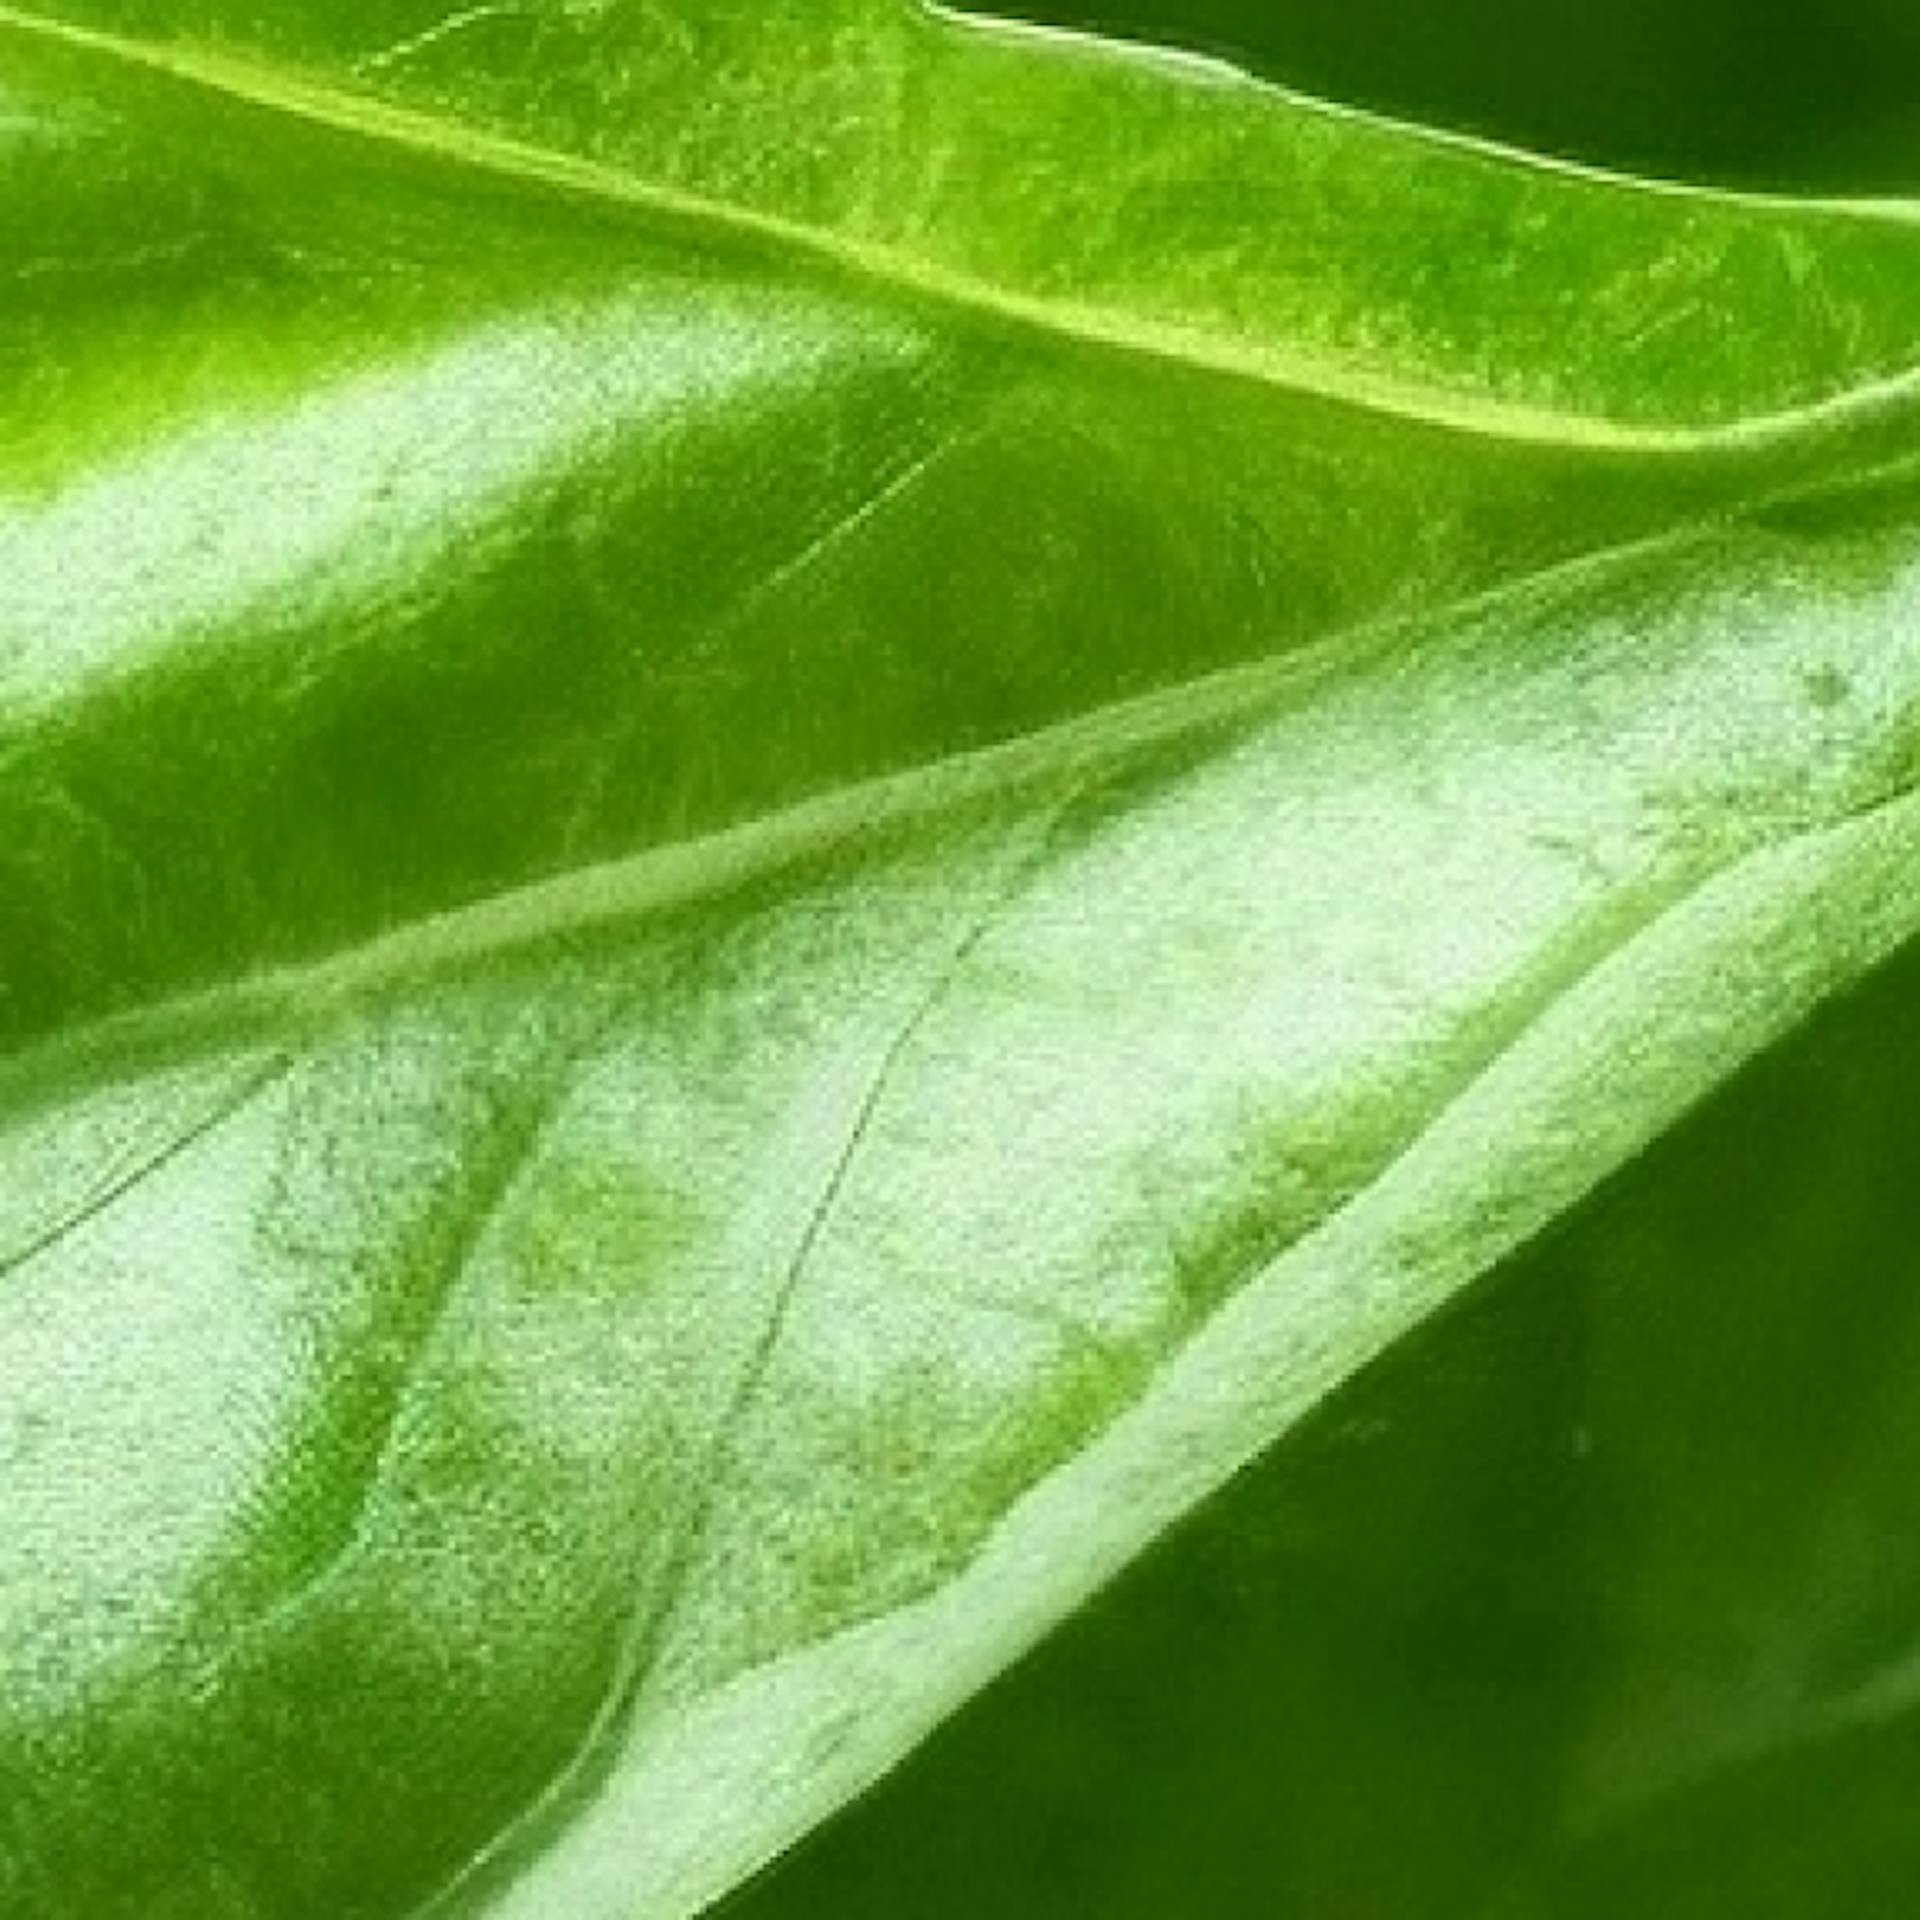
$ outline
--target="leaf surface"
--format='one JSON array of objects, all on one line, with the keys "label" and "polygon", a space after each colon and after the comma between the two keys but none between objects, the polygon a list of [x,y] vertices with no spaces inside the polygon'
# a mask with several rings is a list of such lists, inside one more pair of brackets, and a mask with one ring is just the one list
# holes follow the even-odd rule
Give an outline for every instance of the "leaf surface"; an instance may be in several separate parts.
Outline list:
[{"label": "leaf surface", "polygon": [[1920,229],[1898,211],[1750,203],[1581,177],[1310,107],[1232,78],[876,5],[754,9],[186,12],[0,16],[0,928],[0,1553],[0,1908],[88,1916],[666,1916],[696,1912],[867,1782],[1222,1479],[1807,1012],[1914,934],[1920,491],[1913,451]]},{"label": "leaf surface", "polygon": [[1910,1805],[1920,1770],[1912,1679],[1918,1564],[1904,1522],[1917,1429],[1906,1379],[1914,1332],[1914,1074],[1920,1066],[1920,955],[1911,950],[1726,1083],[1678,1127],[1320,1408],[1289,1438],[1168,1534],[1029,1660],[954,1718],[854,1812],[830,1824],[723,1911],[730,1920],[1045,1915],[1070,1901],[1115,1920],[1231,1920],[1256,1911],[1433,1920],[1527,1916],[1905,1911],[1920,1880]]}]

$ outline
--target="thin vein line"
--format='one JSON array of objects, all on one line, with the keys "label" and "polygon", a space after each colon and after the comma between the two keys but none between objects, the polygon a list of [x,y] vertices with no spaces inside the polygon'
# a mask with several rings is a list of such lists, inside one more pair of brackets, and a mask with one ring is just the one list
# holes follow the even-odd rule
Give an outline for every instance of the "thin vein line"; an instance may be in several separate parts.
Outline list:
[{"label": "thin vein line", "polygon": [[966,966],[1055,847],[1063,822],[1092,784],[1084,781],[1052,808],[1000,888],[985,902],[931,976],[918,999],[881,1052],[831,1167],[784,1267],[763,1325],[711,1427],[692,1478],[694,1493],[659,1579],[659,1599],[637,1610],[602,1697],[571,1758],[520,1814],[458,1868],[447,1882],[407,1916],[407,1920],[450,1920],[481,1882],[508,1864],[525,1837],[567,1804],[633,1702],[680,1613],[729,1481],[741,1429],[772,1368],[807,1274],[900,1065]]},{"label": "thin vein line", "polygon": [[904,499],[955,452],[984,438],[991,430],[992,421],[970,422],[961,418],[942,427],[933,441],[898,471],[887,478],[757,584],[716,625],[716,631],[738,623]]},{"label": "thin vein line", "polygon": [[[670,673],[684,673],[691,665],[711,659],[722,639],[778,593],[905,498],[960,447],[981,440],[991,430],[991,417],[978,423],[960,419],[943,425],[929,444],[896,471],[886,474],[851,505],[834,513],[829,524],[808,536],[803,544],[697,628],[692,643],[659,663]],[[643,701],[634,702],[635,709],[598,754],[575,803],[562,843],[563,853],[577,850],[593,825],[623,758],[653,717]],[[640,660],[637,671],[656,663]]]},{"label": "thin vein line", "polygon": [[0,1255],[0,1278],[10,1275],[41,1257],[69,1236],[96,1221],[231,1120],[290,1072],[299,1057],[291,1047],[280,1051],[236,1084],[205,1114],[183,1132],[147,1154],[23,1244]]},{"label": "thin vein line", "polygon": [[494,0],[483,0],[482,4],[468,6],[415,33],[354,62],[349,70],[357,74],[375,74],[400,64],[475,26],[497,20],[529,18],[529,8],[519,4],[501,4]]}]

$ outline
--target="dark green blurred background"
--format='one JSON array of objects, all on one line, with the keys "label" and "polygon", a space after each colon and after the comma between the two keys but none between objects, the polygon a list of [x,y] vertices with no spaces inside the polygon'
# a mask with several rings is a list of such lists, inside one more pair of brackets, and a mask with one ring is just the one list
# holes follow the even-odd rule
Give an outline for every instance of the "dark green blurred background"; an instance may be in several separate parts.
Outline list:
[{"label": "dark green blurred background", "polygon": [[1920,0],[1044,0],[1015,9],[1032,17],[1168,40],[1230,55],[1281,81],[1327,96],[1631,169],[1765,186],[1806,184],[1865,191],[1920,191]]},{"label": "dark green blurred background", "polygon": [[[1901,1920],[1920,1915],[1920,954],[1898,963],[1734,1084],[1652,1155],[1343,1394],[855,1807],[730,1905],[727,1920],[1765,1920]],[[1767,186],[1920,191],[1920,0],[1117,0],[1101,23],[1229,53],[1310,90],[1625,168]],[[1094,10],[1063,0],[1050,17],[1086,24]]]}]

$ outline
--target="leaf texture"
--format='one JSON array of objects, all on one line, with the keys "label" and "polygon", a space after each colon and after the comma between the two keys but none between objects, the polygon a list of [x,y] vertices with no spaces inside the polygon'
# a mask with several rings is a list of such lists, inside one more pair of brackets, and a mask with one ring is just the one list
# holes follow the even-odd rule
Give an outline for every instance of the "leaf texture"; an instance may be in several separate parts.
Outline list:
[{"label": "leaf texture", "polygon": [[1908,943],[1919,916],[1920,468],[1914,467],[1920,230],[1903,210],[1756,203],[1588,178],[1295,102],[1232,76],[873,3],[789,7],[90,10],[0,17],[0,1031],[0,1911],[219,1920],[690,1915],[860,1789],[1192,1504],[1826,997]]}]

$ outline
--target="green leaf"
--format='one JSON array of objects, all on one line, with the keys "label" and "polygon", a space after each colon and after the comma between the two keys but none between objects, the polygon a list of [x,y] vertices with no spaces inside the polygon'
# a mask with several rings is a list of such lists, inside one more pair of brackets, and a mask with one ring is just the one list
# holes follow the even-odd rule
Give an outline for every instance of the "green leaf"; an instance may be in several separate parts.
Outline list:
[{"label": "green leaf", "polygon": [[1547,1915],[1767,1916],[1908,1911],[1920,1886],[1913,1651],[1920,1564],[1906,1519],[1920,1428],[1906,1384],[1913,1349],[1920,954],[1912,949],[1732,1080],[1650,1151],[1316,1412],[1295,1434],[1174,1530],[1039,1653],[954,1719],[854,1814],[832,1824],[725,1911],[730,1920],[1100,1913],[1104,1920],[1228,1920],[1254,1912],[1431,1920]]},{"label": "green leaf", "polygon": [[1298,103],[1223,73],[872,5],[280,10],[0,14],[0,1032],[0,1660],[0,1909],[94,1916],[661,1916],[694,1913],[855,1793],[1239,1466],[1918,926],[1920,228],[1901,210],[1765,204],[1594,179]]}]

